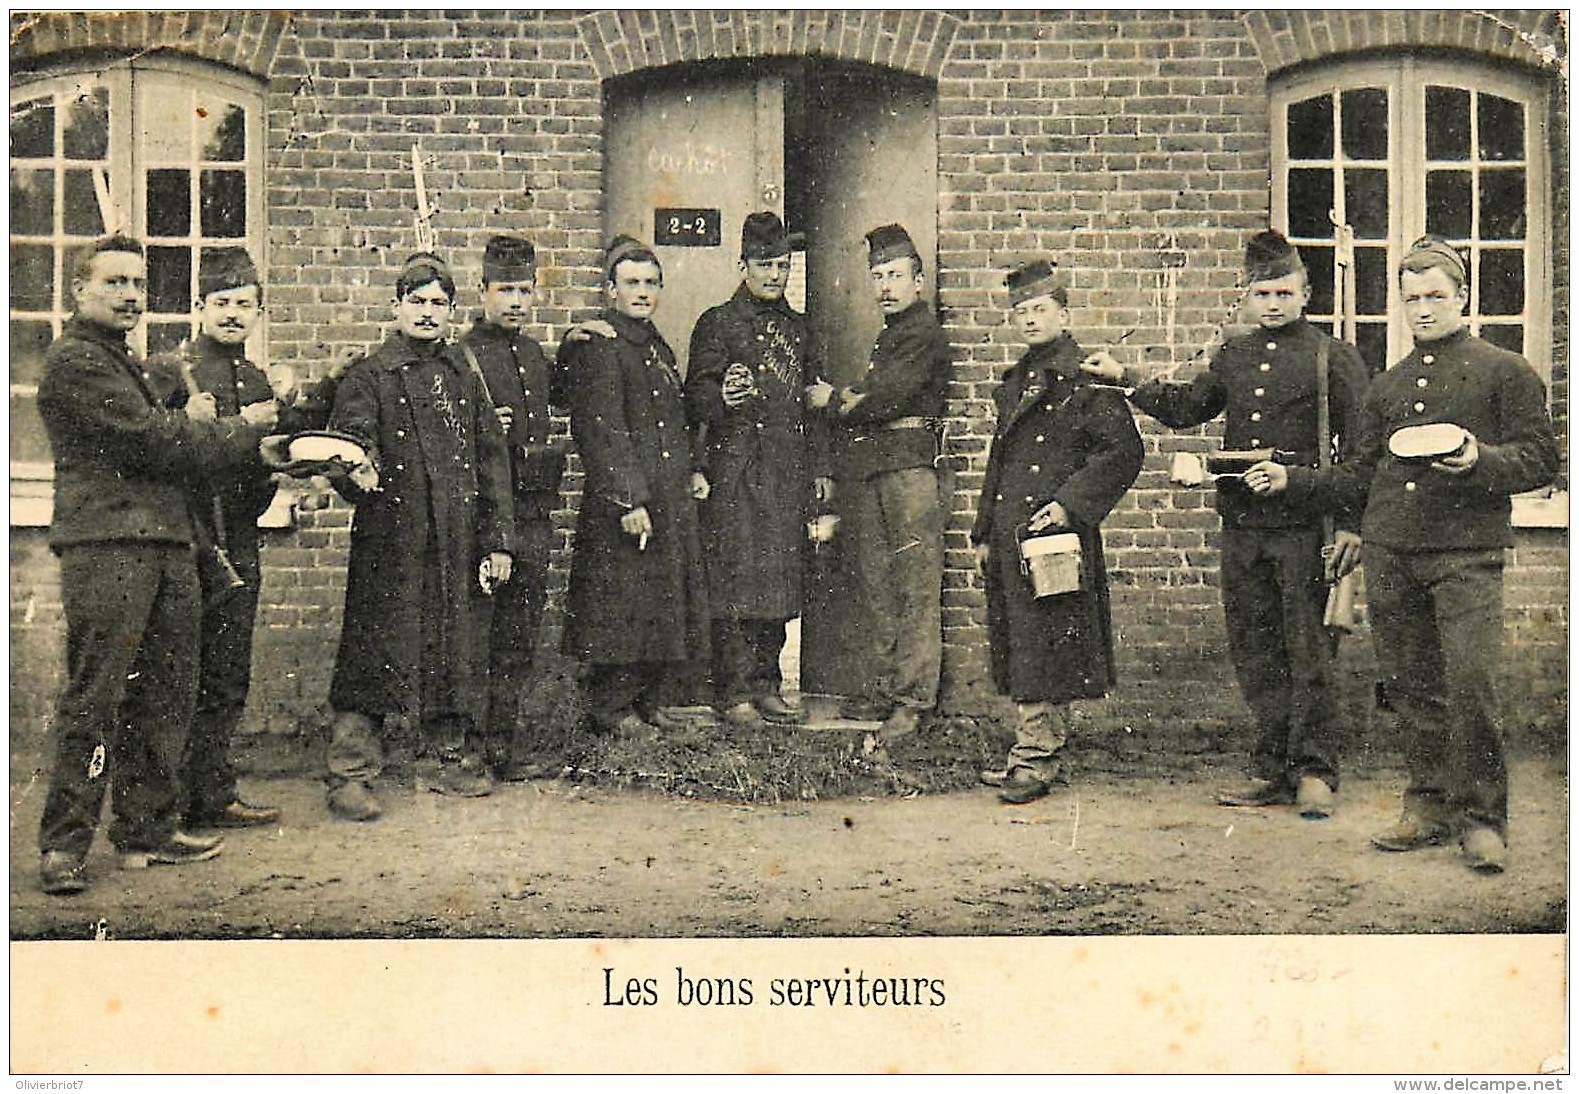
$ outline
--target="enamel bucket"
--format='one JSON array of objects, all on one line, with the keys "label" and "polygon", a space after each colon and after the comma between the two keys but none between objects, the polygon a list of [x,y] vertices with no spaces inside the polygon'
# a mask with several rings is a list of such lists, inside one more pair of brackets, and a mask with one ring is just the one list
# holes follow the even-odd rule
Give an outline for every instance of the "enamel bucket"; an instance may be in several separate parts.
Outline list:
[{"label": "enamel bucket", "polygon": [[1079,536],[1073,532],[1020,538],[1019,547],[1022,570],[1030,580],[1034,596],[1038,599],[1079,591],[1080,586],[1081,550]]}]

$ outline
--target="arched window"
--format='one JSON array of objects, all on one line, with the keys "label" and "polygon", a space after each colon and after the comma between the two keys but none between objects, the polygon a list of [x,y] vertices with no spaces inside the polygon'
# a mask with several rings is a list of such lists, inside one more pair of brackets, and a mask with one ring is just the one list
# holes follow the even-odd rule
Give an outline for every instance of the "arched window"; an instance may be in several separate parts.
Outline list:
[{"label": "arched window", "polygon": [[1279,80],[1272,87],[1273,217],[1300,247],[1312,276],[1311,318],[1335,323],[1343,310],[1342,278],[1332,219],[1353,229],[1353,315],[1357,343],[1373,371],[1407,354],[1411,336],[1398,315],[1395,271],[1406,247],[1426,231],[1445,236],[1469,256],[1470,286],[1469,322],[1473,333],[1523,354],[1544,377],[1550,378],[1551,324],[1546,88],[1537,79],[1463,58],[1406,57],[1334,64]]},{"label": "arched window", "polygon": [[[79,70],[12,74],[10,127],[10,223],[11,455],[14,503],[30,492],[17,481],[48,479],[51,457],[34,404],[45,351],[70,313],[70,261],[75,248],[109,231],[120,231],[143,240],[148,249],[148,313],[132,336],[138,352],[156,352],[176,345],[191,333],[199,251],[204,245],[245,244],[261,263],[265,230],[263,198],[264,113],[259,85],[229,70],[173,58],[146,57]],[[13,523],[28,523],[25,504],[13,504]]]}]

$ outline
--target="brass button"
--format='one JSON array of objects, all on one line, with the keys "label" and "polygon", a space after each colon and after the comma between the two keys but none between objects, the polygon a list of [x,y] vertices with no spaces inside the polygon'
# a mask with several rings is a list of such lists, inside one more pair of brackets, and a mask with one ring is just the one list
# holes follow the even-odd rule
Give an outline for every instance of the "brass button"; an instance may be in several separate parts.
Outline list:
[{"label": "brass button", "polygon": [[1422,402],[1416,402],[1413,406],[1413,408],[1417,413],[1425,411],[1425,404]]},{"label": "brass button", "polygon": [[1259,366],[1259,371],[1265,373],[1270,371],[1272,366],[1269,362],[1262,362]]},{"label": "brass button", "polygon": [[1411,480],[1404,483],[1404,488],[1406,492],[1413,492],[1417,490],[1417,486],[1416,482]]},{"label": "brass button", "polygon": [[1265,388],[1257,388],[1253,390],[1256,397],[1264,397],[1266,392],[1265,393]]},{"label": "brass button", "polygon": [[1435,359],[1433,354],[1425,354],[1422,359],[1424,364],[1430,365],[1434,363]]},{"label": "brass button", "polygon": [[1254,422],[1259,422],[1262,418],[1262,414],[1258,411],[1252,413],[1250,416],[1250,420]]}]

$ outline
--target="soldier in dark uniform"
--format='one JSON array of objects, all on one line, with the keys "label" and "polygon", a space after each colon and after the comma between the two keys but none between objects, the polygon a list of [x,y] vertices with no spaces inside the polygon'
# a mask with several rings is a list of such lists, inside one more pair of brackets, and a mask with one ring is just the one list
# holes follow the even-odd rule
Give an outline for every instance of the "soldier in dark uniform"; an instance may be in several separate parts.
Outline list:
[{"label": "soldier in dark uniform", "polygon": [[[247,701],[261,573],[258,520],[274,498],[275,484],[267,468],[248,467],[205,482],[196,499],[194,513],[209,540],[224,551],[242,585],[203,599],[200,691],[183,763],[186,827],[191,828],[267,825],[279,820],[278,808],[249,804],[240,798],[229,749]],[[245,343],[263,314],[262,285],[256,268],[244,247],[204,248],[199,263],[199,296],[195,306],[200,328],[196,337],[150,364],[171,371],[188,391],[187,414],[195,418],[233,417],[266,424],[277,415],[276,429],[285,434],[321,426],[327,416],[333,381],[286,391],[287,401],[278,400],[266,374],[245,356]]]},{"label": "soldier in dark uniform", "polygon": [[616,336],[563,341],[558,362],[565,378],[571,428],[585,475],[567,598],[564,649],[589,664],[588,696],[592,725],[602,732],[640,733],[677,724],[658,708],[663,684],[707,663],[710,649],[706,582],[695,503],[706,498],[708,487],[685,415],[681,380],[673,352],[650,320],[662,291],[662,267],[652,250],[629,236],[618,236],[606,250],[604,268],[609,307],[601,314]]},{"label": "soldier in dark uniform", "polygon": [[729,301],[703,312],[692,331],[685,396],[690,422],[705,433],[704,453],[711,494],[699,508],[713,617],[714,689],[723,718],[732,724],[757,725],[764,719],[794,722],[799,712],[783,700],[779,659],[787,622],[801,613],[801,551],[813,499],[828,500],[832,485],[825,468],[825,445],[811,445],[803,402],[804,381],[818,372],[808,365],[805,320],[783,300],[791,266],[790,253],[804,244],[800,234],[787,234],[777,215],[765,212],[748,215],[742,226],[740,266],[743,280]]},{"label": "soldier in dark uniform", "polygon": [[915,730],[921,714],[935,707],[941,668],[941,594],[945,508],[939,489],[936,461],[953,353],[945,333],[922,296],[924,265],[904,227],[891,223],[868,232],[870,275],[884,322],[863,377],[840,391],[835,411],[841,424],[839,473],[864,483],[851,510],[861,597],[873,623],[877,674],[867,693],[842,709],[848,718],[884,718],[883,736],[894,739]]},{"label": "soldier in dark uniform", "polygon": [[[1255,496],[1238,477],[1226,476],[1218,480],[1217,507],[1222,519],[1221,588],[1230,653],[1241,689],[1258,727],[1251,757],[1252,783],[1218,795],[1222,805],[1295,805],[1308,820],[1330,816],[1339,778],[1339,755],[1345,736],[1338,715],[1334,676],[1336,641],[1322,624],[1331,569],[1324,561],[1322,515],[1317,507]],[[1317,364],[1323,349],[1327,360],[1331,434],[1352,439],[1367,373],[1356,349],[1327,335],[1303,318],[1311,287],[1297,251],[1275,230],[1252,236],[1244,252],[1248,287],[1243,307],[1258,329],[1229,340],[1212,358],[1208,370],[1190,382],[1151,381],[1131,393],[1133,404],[1172,428],[1192,427],[1226,413],[1222,445],[1229,450],[1274,449],[1288,462],[1314,467],[1318,463]],[[1123,376],[1110,359],[1087,368],[1113,381]],[[1353,542],[1353,514],[1338,513],[1340,539]]]},{"label": "soldier in dark uniform", "polygon": [[[1053,264],[1043,260],[1021,267],[1006,278],[1015,318],[1030,347],[993,392],[998,417],[971,539],[987,586],[992,673],[996,687],[1017,702],[1016,740],[1004,770],[983,772],[983,781],[999,787],[1002,801],[1017,805],[1043,797],[1061,776],[1058,753],[1069,737],[1068,701],[1103,696],[1114,681],[1113,645],[1100,523],[1138,477],[1144,458],[1143,444],[1121,393],[1091,384],[1079,367],[1087,356],[1068,331],[1067,289],[1056,280]],[[1079,590],[1038,599],[1020,565],[1019,540],[1045,532],[1075,532],[1081,548]]]},{"label": "soldier in dark uniform", "polygon": [[[1293,504],[1364,505],[1362,532],[1368,606],[1385,689],[1404,735],[1409,778],[1400,819],[1372,840],[1379,850],[1402,851],[1459,841],[1468,866],[1481,873],[1501,873],[1506,861],[1507,774],[1493,686],[1503,632],[1502,603],[1505,550],[1512,545],[1510,496],[1550,484],[1561,464],[1542,382],[1525,359],[1470,334],[1464,312],[1468,299],[1467,268],[1452,247],[1434,236],[1418,240],[1402,261],[1399,278],[1404,310],[1416,343],[1410,355],[1376,378],[1366,396],[1351,458],[1325,472],[1260,464],[1246,478],[1258,493],[1284,496]],[[1461,427],[1454,449],[1417,459],[1392,454],[1389,441],[1398,430],[1430,423]]]},{"label": "soldier in dark uniform", "polygon": [[518,758],[515,738],[544,610],[548,561],[553,535],[553,515],[565,461],[565,445],[551,441],[550,387],[551,367],[537,342],[523,332],[538,274],[533,243],[515,236],[493,236],[487,243],[483,259],[483,314],[461,340],[462,350],[470,352],[481,372],[508,444],[513,492],[515,551],[511,580],[495,591],[489,650],[489,707],[484,737],[487,762],[496,778],[514,782],[541,770]]},{"label": "soldier in dark uniform", "polygon": [[407,260],[396,283],[396,333],[345,372],[336,393],[330,427],[360,439],[369,448],[373,463],[333,482],[356,509],[353,519],[343,627],[329,697],[335,712],[329,758],[329,808],[345,820],[373,820],[382,812],[370,785],[383,769],[382,723],[399,718],[419,728],[419,767],[429,788],[462,797],[485,796],[493,787],[480,740],[487,703],[488,596],[512,575],[513,527],[509,460],[498,418],[460,350],[446,343],[456,286],[446,264],[435,255],[420,252]]},{"label": "soldier in dark uniform", "polygon": [[212,859],[222,848],[220,838],[190,836],[181,830],[181,758],[197,697],[201,606],[190,495],[203,477],[261,465],[260,447],[268,425],[236,416],[219,421],[193,421],[181,409],[188,395],[172,375],[145,369],[125,343],[146,308],[146,279],[143,245],[125,237],[109,237],[89,246],[77,260],[70,279],[75,312],[47,354],[37,400],[55,463],[55,501],[49,541],[61,564],[62,601],[66,624],[67,678],[53,718],[54,754],[40,831],[42,889],[57,896],[79,892],[87,885],[82,868],[94,836],[107,784],[113,782],[114,819],[109,832],[126,868]]}]

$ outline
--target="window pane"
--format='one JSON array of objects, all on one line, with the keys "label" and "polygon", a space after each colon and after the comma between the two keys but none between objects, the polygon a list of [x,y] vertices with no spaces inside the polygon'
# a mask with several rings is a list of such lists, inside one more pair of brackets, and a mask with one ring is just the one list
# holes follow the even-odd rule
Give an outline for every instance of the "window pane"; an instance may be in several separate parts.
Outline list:
[{"label": "window pane", "polygon": [[245,159],[246,143],[246,122],[244,109],[237,105],[228,103],[218,103],[212,109],[198,108],[198,139],[204,160],[240,161]]},{"label": "window pane", "polygon": [[1481,174],[1480,207],[1480,239],[1524,239],[1526,235],[1524,170],[1520,168],[1485,169]]},{"label": "window pane", "polygon": [[147,251],[148,263],[148,308],[150,312],[169,314],[185,314],[190,311],[194,295],[191,283],[191,253],[188,248],[172,247],[149,247]]},{"label": "window pane", "polygon": [[1462,240],[1470,237],[1472,212],[1471,174],[1467,171],[1430,171],[1427,176],[1426,195],[1426,231],[1452,239]]},{"label": "window pane", "polygon": [[147,210],[147,234],[154,237],[187,236],[191,230],[190,195],[190,172],[179,169],[158,169],[147,172],[146,206]]},{"label": "window pane", "polygon": [[1385,322],[1363,322],[1358,325],[1356,335],[1357,348],[1372,374],[1379,373],[1387,367],[1387,328]]},{"label": "window pane", "polygon": [[65,172],[64,179],[63,212],[64,230],[67,234],[96,237],[105,231],[91,170],[71,169]]},{"label": "window pane", "polygon": [[1523,326],[1518,324],[1489,324],[1481,326],[1480,337],[1496,345],[1520,354],[1524,354]]},{"label": "window pane", "polygon": [[188,92],[160,89],[156,92],[146,91],[140,98],[141,115],[137,122],[144,159],[151,164],[189,163],[192,155],[191,134],[193,115],[192,97]]},{"label": "window pane", "polygon": [[1342,92],[1342,127],[1344,152],[1348,158],[1378,160],[1386,159],[1388,154],[1388,95],[1385,88],[1363,88]]},{"label": "window pane", "polygon": [[1480,93],[1477,104],[1480,157],[1486,160],[1524,160],[1524,108],[1522,104],[1484,93]]},{"label": "window pane", "polygon": [[51,99],[43,98],[23,101],[12,106],[10,120],[10,153],[12,157],[33,157],[46,158],[54,156],[54,107]]},{"label": "window pane", "polygon": [[246,223],[246,180],[244,172],[236,170],[204,170],[201,177],[201,212],[202,234],[207,237],[240,237],[245,235]]},{"label": "window pane", "polygon": [[1355,252],[1357,312],[1362,315],[1385,316],[1388,310],[1389,276],[1386,248],[1382,247],[1357,247]]},{"label": "window pane", "polygon": [[1292,103],[1288,106],[1287,125],[1288,155],[1295,159],[1330,159],[1333,154],[1333,104],[1330,96],[1323,96]]},{"label": "window pane", "polygon": [[1347,220],[1359,239],[1385,239],[1388,233],[1389,195],[1388,175],[1386,170],[1347,168],[1344,173]]},{"label": "window pane", "polygon": [[1427,158],[1431,160],[1468,160],[1470,151],[1469,92],[1461,88],[1427,87],[1426,92],[1425,114]]},{"label": "window pane", "polygon": [[[54,271],[54,249],[47,245],[27,245],[12,243],[10,250],[10,306],[17,310],[50,312],[54,305],[53,283]],[[17,324],[13,323],[13,338]]]},{"label": "window pane", "polygon": [[49,463],[52,459],[52,453],[38,413],[36,400],[29,396],[13,395],[10,400],[10,457],[13,463],[24,462]]},{"label": "window pane", "polygon": [[13,167],[10,172],[10,232],[14,235],[31,235],[52,236],[54,232],[54,174],[48,169],[33,170]]},{"label": "window pane", "polygon": [[1524,255],[1522,250],[1486,250],[1481,252],[1479,274],[1479,312],[1483,315],[1520,315],[1524,309]]},{"label": "window pane", "polygon": [[147,334],[147,352],[149,356],[173,350],[190,337],[191,327],[187,321],[178,323],[150,323]]},{"label": "window pane", "polygon": [[[53,339],[51,324],[46,321],[13,320],[10,324],[10,384],[15,385],[36,385],[42,377],[44,353]],[[13,298],[16,290],[13,283]]]},{"label": "window pane", "polygon": [[1312,294],[1306,310],[1314,314],[1332,314],[1334,310],[1333,268],[1334,260],[1332,247],[1322,246],[1301,245],[1298,249],[1305,265]]},{"label": "window pane", "polygon": [[1322,238],[1331,235],[1331,225],[1327,214],[1333,204],[1333,178],[1330,169],[1307,168],[1289,170],[1288,177],[1289,234],[1298,236]]},{"label": "window pane", "polygon": [[90,95],[79,97],[66,105],[63,133],[63,145],[65,158],[81,160],[101,160],[107,158],[109,137],[109,105],[107,88],[97,88]]}]

